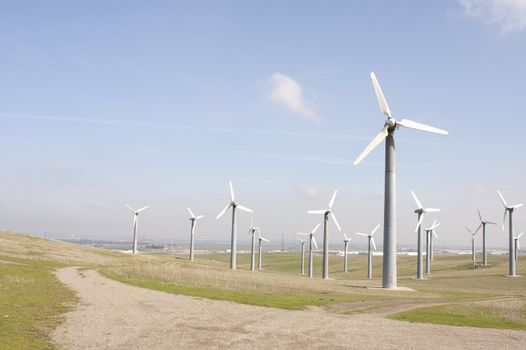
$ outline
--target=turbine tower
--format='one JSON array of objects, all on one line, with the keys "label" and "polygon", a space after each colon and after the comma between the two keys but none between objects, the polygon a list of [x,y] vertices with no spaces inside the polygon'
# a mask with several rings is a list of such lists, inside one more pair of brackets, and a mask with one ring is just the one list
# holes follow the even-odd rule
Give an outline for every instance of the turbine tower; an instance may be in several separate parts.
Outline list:
[{"label": "turbine tower", "polygon": [[371,248],[377,249],[376,246],[373,236],[375,232],[379,229],[380,225],[379,223],[369,234],[364,233],[356,232],[356,234],[368,237],[368,279],[372,279],[372,252]]},{"label": "turbine tower", "polygon": [[486,241],[486,224],[496,225],[496,223],[494,222],[488,221],[483,219],[483,217],[481,215],[480,210],[477,209],[477,210],[482,227],[483,241],[483,266],[487,266],[487,260]]},{"label": "turbine tower", "polygon": [[311,278],[313,277],[313,244],[316,249],[318,249],[318,248],[314,235],[320,225],[320,223],[318,223],[310,233],[298,233],[298,235],[302,235],[309,236],[309,251],[308,272],[308,277]]},{"label": "turbine tower", "polygon": [[300,271],[300,275],[304,275],[304,270],[305,252],[305,241],[299,238],[295,238],[301,243],[301,260]]},{"label": "turbine tower", "polygon": [[470,230],[469,228],[465,226],[466,230],[472,235],[472,261],[475,265],[476,260],[475,249],[475,236],[478,232],[482,226],[482,224],[480,224],[475,231]]},{"label": "turbine tower", "polygon": [[231,181],[229,181],[231,201],[218,215],[215,219],[218,219],[224,215],[227,210],[231,207],[232,209],[232,217],[231,240],[231,245],[230,268],[235,270],[237,266],[236,257],[237,259],[237,236],[236,209],[240,209],[240,210],[252,213],[254,212],[250,209],[242,206],[238,204],[235,200],[235,196],[233,186]]},{"label": "turbine tower", "polygon": [[352,241],[352,238],[348,237],[344,232],[344,272],[347,272],[348,270],[348,263],[347,265],[348,259],[348,246],[351,239]]},{"label": "turbine tower", "polygon": [[383,267],[382,288],[397,288],[396,255],[396,179],[395,148],[394,135],[396,130],[400,126],[443,135],[448,135],[447,131],[432,127],[405,119],[398,121],[393,118],[380,86],[374,73],[371,73],[371,78],[381,112],[388,118],[381,130],[367,146],[353,163],[355,165],[359,164],[367,155],[385,139],[385,182],[384,205],[384,227],[383,250]]},{"label": "turbine tower", "polygon": [[433,237],[437,238],[436,232],[434,231],[437,227],[441,225],[441,223],[437,223],[437,219],[436,221],[435,219],[431,227],[425,228],[424,229],[426,232],[426,274],[430,274],[430,268],[431,264],[433,247],[432,243]]},{"label": "turbine tower", "polygon": [[508,206],[505,200],[500,191],[497,191],[500,197],[505,209],[503,219],[502,227],[502,231],[504,231],[506,217],[507,213],[509,217],[509,277],[516,277],[515,258],[514,240],[513,227],[513,214],[514,210],[519,208],[523,206],[523,203],[518,204],[516,205]]},{"label": "turbine tower", "polygon": [[328,209],[316,210],[308,211],[309,214],[324,214],[324,230],[323,253],[323,258],[322,279],[329,279],[329,263],[328,254],[329,250],[328,231],[328,227],[329,217],[331,217],[338,230],[341,231],[341,228],[338,223],[332,211],[332,207],[337,193],[337,189],[333,195],[328,205]]},{"label": "turbine tower", "polygon": [[250,271],[255,271],[255,239],[256,241],[255,234],[257,232],[259,232],[259,228],[254,226],[254,216],[252,216],[251,225],[249,229],[248,233],[251,234],[251,254],[250,267]]},{"label": "turbine tower", "polygon": [[417,279],[423,279],[423,262],[422,241],[421,228],[425,213],[430,212],[437,212],[441,209],[429,208],[424,208],[421,203],[418,199],[413,191],[410,191],[413,197],[417,206],[417,208],[414,212],[418,214],[418,222],[414,232],[418,232],[417,239],[417,252],[418,250],[417,259]]},{"label": "turbine tower", "polygon": [[124,205],[134,214],[133,229],[133,254],[137,254],[138,250],[137,248],[138,230],[138,217],[141,212],[149,208],[149,206],[147,206],[137,210],[135,210],[128,205],[126,204]]},{"label": "turbine tower", "polygon": [[514,243],[515,243],[514,247],[515,251],[515,261],[517,260],[519,251],[520,249],[520,245],[519,240],[521,236],[522,236],[524,232],[521,232],[518,236],[514,238]]},{"label": "turbine tower", "polygon": [[259,229],[258,231],[258,240],[259,244],[258,249],[258,270],[261,271],[262,269],[262,241],[264,241],[270,243],[270,241],[265,238],[261,236]]},{"label": "turbine tower", "polygon": [[204,217],[204,215],[200,215],[196,217],[193,213],[190,208],[187,208],[188,211],[190,215],[191,227],[190,246],[190,253],[189,258],[192,263],[194,260],[194,236],[196,221]]}]

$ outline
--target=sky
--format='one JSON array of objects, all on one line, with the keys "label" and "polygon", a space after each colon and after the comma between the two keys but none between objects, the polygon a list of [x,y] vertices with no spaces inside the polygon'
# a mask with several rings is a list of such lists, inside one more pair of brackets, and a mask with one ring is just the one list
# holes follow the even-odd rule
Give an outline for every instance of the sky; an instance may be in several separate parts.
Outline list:
[{"label": "sky", "polygon": [[[397,131],[398,244],[416,245],[414,202],[409,191],[413,189],[424,206],[440,208],[442,212],[425,217],[424,227],[437,218],[440,222],[438,246],[470,246],[471,239],[463,225],[474,228],[478,225],[477,207],[487,219],[500,223],[488,231],[489,247],[506,247],[508,235],[500,230],[503,208],[495,191],[500,190],[510,204],[526,202],[524,126],[526,93],[526,0],[516,0],[288,1],[27,1],[2,1],[0,5],[0,228],[60,238],[131,239],[132,216],[123,203],[136,207],[151,206],[140,216],[139,239],[186,240],[190,234],[187,207],[206,217],[197,224],[196,243],[230,240],[230,218],[214,219],[229,200],[228,179],[233,181],[239,203],[254,210],[256,223],[270,241],[293,240],[296,232],[311,230],[322,218],[305,211],[325,208],[337,188],[334,212],[345,233],[366,232],[383,222],[384,148],[381,144],[358,167],[351,164],[386,121],[380,112],[368,74],[375,71],[394,118],[406,118],[450,131],[446,137],[404,128]],[[248,240],[249,213],[239,212],[238,227],[240,242]],[[515,232],[526,230],[526,208],[515,211]],[[330,223],[330,240],[336,249],[344,236]],[[352,244],[366,244],[366,239],[355,235]],[[381,247],[381,229],[376,238]]]}]

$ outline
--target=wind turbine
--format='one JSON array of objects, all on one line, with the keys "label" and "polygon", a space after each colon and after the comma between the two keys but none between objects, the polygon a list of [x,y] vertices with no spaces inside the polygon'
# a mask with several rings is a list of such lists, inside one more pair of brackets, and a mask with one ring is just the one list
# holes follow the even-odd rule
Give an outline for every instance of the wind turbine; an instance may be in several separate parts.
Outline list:
[{"label": "wind turbine", "polygon": [[518,257],[518,253],[520,249],[520,245],[519,240],[521,236],[522,236],[524,232],[521,232],[518,236],[514,238],[514,243],[515,243],[514,247],[515,251],[515,261],[516,261]]},{"label": "wind turbine", "polygon": [[267,239],[261,236],[261,234],[259,230],[258,231],[258,240],[259,244],[258,249],[258,270],[261,271],[262,269],[262,241],[264,241],[269,243],[271,242]]},{"label": "wind turbine", "polygon": [[328,225],[329,217],[331,217],[338,230],[341,231],[341,228],[338,223],[332,211],[332,207],[337,193],[337,190],[334,192],[327,209],[317,210],[312,210],[307,212],[310,214],[324,214],[324,230],[323,253],[323,258],[322,279],[329,279],[329,269],[328,271],[329,265],[328,254],[329,250],[328,233]]},{"label": "wind turbine", "polygon": [[465,226],[466,230],[472,235],[472,262],[474,263],[476,262],[475,251],[475,236],[482,226],[482,224],[480,224],[475,231],[470,230],[469,228]]},{"label": "wind turbine", "polygon": [[447,131],[436,128],[404,119],[397,121],[392,116],[387,103],[380,86],[374,73],[372,71],[371,78],[381,112],[387,117],[384,127],[380,131],[367,146],[353,163],[355,165],[359,164],[367,155],[385,139],[385,182],[384,205],[384,228],[383,251],[383,269],[382,288],[397,288],[396,253],[396,175],[394,134],[396,130],[400,126],[443,135],[448,135]]},{"label": "wind turbine", "polygon": [[352,241],[352,238],[348,237],[344,232],[344,272],[347,272],[348,270],[348,263],[347,265],[348,257],[348,246],[351,239]]},{"label": "wind turbine", "polygon": [[313,244],[316,249],[318,249],[318,248],[314,235],[320,225],[320,223],[318,223],[310,233],[298,233],[298,235],[302,235],[309,236],[309,257],[308,268],[309,266],[308,273],[308,277],[311,278],[313,277]]},{"label": "wind turbine", "polygon": [[477,210],[482,227],[483,239],[483,266],[487,266],[487,260],[486,241],[486,224],[496,225],[496,223],[494,222],[488,221],[483,219],[483,218],[481,215],[480,210],[477,209]]},{"label": "wind turbine", "polygon": [[364,233],[356,232],[356,234],[368,237],[368,279],[372,279],[372,253],[371,248],[377,249],[376,246],[373,236],[375,232],[379,229],[380,225],[379,223],[369,234]]},{"label": "wind turbine", "polygon": [[502,231],[504,231],[504,227],[507,213],[509,216],[509,276],[515,277],[516,275],[515,260],[515,256],[513,228],[513,214],[514,210],[519,208],[523,206],[523,203],[511,206],[508,206],[505,200],[500,191],[497,191],[501,199],[505,209],[503,219],[502,227]]},{"label": "wind turbine", "polygon": [[249,229],[248,233],[251,234],[251,254],[250,267],[250,271],[255,271],[255,233],[260,231],[260,229],[259,228],[254,226],[254,216],[252,216],[251,225]]},{"label": "wind turbine", "polygon": [[133,254],[137,254],[138,250],[137,248],[138,228],[138,217],[141,212],[149,208],[149,206],[147,206],[137,210],[132,209],[129,205],[125,204],[126,207],[130,210],[131,210],[134,215],[133,228]]},{"label": "wind turbine", "polygon": [[417,208],[414,212],[418,214],[418,222],[414,232],[418,232],[417,239],[418,250],[417,259],[417,279],[423,279],[423,262],[422,241],[421,228],[425,213],[432,212],[437,212],[441,209],[429,208],[424,208],[421,203],[418,199],[413,191],[410,191],[413,197],[417,206]]},{"label": "wind turbine", "polygon": [[190,247],[190,254],[189,258],[193,263],[194,259],[194,233],[195,229],[196,221],[204,217],[204,215],[200,215],[196,217],[193,213],[190,208],[187,208],[188,211],[190,215],[191,227]]},{"label": "wind turbine", "polygon": [[426,232],[426,274],[430,274],[430,270],[432,255],[432,251],[433,247],[432,246],[432,240],[434,235],[436,239],[437,237],[436,232],[434,231],[437,227],[441,225],[441,223],[437,223],[437,219],[436,221],[435,219],[431,227],[425,228],[424,228]]},{"label": "wind turbine", "polygon": [[305,252],[305,240],[299,238],[295,238],[301,243],[301,257],[300,274],[303,275],[304,275],[304,270]]},{"label": "wind turbine", "polygon": [[224,215],[227,210],[231,207],[232,209],[232,218],[231,241],[231,245],[230,268],[235,270],[237,266],[236,260],[237,256],[237,236],[236,209],[240,209],[240,210],[248,212],[253,213],[253,210],[240,205],[235,201],[235,196],[233,186],[231,181],[229,181],[231,201],[218,215],[215,219],[218,219]]}]

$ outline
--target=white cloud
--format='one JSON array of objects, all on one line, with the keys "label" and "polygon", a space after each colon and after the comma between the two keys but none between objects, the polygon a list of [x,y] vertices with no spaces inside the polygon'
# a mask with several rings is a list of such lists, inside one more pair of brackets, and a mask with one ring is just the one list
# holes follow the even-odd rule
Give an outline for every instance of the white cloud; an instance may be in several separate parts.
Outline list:
[{"label": "white cloud", "polygon": [[284,106],[292,112],[300,115],[315,122],[319,122],[319,119],[314,110],[305,103],[303,96],[301,85],[293,79],[285,75],[279,73],[275,73],[268,79],[271,86],[271,90],[269,94],[269,97],[272,103]]},{"label": "white cloud", "polygon": [[517,31],[522,31],[526,30],[526,0],[457,0],[460,5],[463,6],[467,15],[480,18],[487,22],[500,26],[502,32],[507,33]]},{"label": "white cloud", "polygon": [[311,186],[298,186],[297,189],[299,193],[302,197],[313,198],[319,197],[318,196],[320,192],[319,188]]}]

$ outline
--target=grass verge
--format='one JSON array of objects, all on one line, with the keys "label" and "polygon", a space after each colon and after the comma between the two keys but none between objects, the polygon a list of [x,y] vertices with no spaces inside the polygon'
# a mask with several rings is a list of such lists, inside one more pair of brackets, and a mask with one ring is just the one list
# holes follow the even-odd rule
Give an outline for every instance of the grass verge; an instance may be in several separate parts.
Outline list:
[{"label": "grass verge", "polygon": [[526,330],[526,321],[523,316],[512,319],[495,311],[495,308],[491,308],[487,306],[483,306],[472,304],[449,304],[436,306],[421,308],[405,312],[390,315],[389,318],[400,320],[413,322],[447,324],[447,325],[489,328]]},{"label": "grass verge", "polygon": [[62,315],[69,310],[71,305],[76,301],[75,293],[58,282],[53,272],[59,265],[52,263],[30,260],[0,258],[4,262],[0,263],[0,344],[2,349],[55,349],[50,338],[50,334],[63,319]]}]

